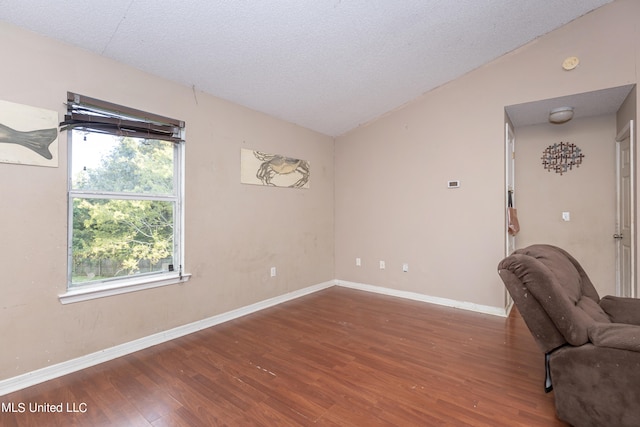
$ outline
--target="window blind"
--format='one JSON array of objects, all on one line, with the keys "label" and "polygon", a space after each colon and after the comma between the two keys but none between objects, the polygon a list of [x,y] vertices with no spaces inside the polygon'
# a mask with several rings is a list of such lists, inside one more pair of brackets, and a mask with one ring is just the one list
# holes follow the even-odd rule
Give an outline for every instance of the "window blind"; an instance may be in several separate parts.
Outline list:
[{"label": "window blind", "polygon": [[67,92],[67,112],[64,121],[60,123],[60,130],[84,129],[90,131],[122,136],[170,141],[176,143],[184,142],[181,138],[182,130],[185,126],[183,121],[178,120],[138,110],[70,92]]}]

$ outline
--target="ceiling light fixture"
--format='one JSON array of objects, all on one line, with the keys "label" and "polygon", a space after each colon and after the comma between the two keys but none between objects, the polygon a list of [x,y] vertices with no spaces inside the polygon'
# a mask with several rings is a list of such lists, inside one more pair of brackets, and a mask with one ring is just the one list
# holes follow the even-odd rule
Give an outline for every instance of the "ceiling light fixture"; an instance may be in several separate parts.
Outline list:
[{"label": "ceiling light fixture", "polygon": [[573,118],[574,112],[574,107],[560,107],[551,110],[549,114],[549,122],[557,124],[563,123],[567,122]]}]

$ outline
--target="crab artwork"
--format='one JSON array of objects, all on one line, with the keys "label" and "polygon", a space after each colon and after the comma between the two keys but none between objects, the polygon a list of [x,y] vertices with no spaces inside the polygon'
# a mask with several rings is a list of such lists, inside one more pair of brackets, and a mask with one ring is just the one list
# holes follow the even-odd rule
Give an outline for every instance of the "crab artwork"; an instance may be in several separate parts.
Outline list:
[{"label": "crab artwork", "polygon": [[255,177],[259,180],[258,184],[272,186],[276,186],[296,188],[304,188],[308,187],[310,173],[309,162],[304,160],[292,158],[280,155],[266,153],[259,151],[252,151],[253,156],[260,162],[256,166],[255,173]]}]

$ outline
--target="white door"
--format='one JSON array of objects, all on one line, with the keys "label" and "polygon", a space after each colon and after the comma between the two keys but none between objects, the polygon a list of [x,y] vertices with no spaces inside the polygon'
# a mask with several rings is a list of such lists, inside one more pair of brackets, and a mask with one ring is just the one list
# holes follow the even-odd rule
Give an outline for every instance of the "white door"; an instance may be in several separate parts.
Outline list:
[{"label": "white door", "polygon": [[626,297],[636,297],[635,256],[635,146],[632,120],[618,135],[616,139],[616,162],[617,184],[616,229],[613,236],[616,241],[616,295]]},{"label": "white door", "polygon": [[[510,123],[505,123],[505,211],[505,223],[504,227],[505,239],[505,256],[509,256],[515,249],[516,242],[515,237],[508,232],[508,221],[507,204],[510,194],[514,208],[515,206],[515,135]],[[508,313],[513,305],[513,300],[505,287],[504,290],[504,296],[505,312]]]},{"label": "white door", "polygon": [[[505,127],[505,183],[506,197],[505,202],[507,202],[510,194],[513,205],[515,208],[515,137],[514,132],[510,124],[506,122]],[[507,230],[508,222],[508,217],[505,210],[505,237],[505,255],[508,256],[515,250],[515,236],[511,235]]]}]

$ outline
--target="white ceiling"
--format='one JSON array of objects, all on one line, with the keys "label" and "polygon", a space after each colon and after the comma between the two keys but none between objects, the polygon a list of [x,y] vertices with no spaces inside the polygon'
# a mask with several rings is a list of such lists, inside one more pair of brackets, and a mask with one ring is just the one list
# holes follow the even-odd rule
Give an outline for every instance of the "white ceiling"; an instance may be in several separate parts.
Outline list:
[{"label": "white ceiling", "polygon": [[100,1],[78,0],[0,0],[0,19],[89,50],[154,74],[331,136],[342,134],[547,33],[612,0],[262,0],[120,0]]}]

